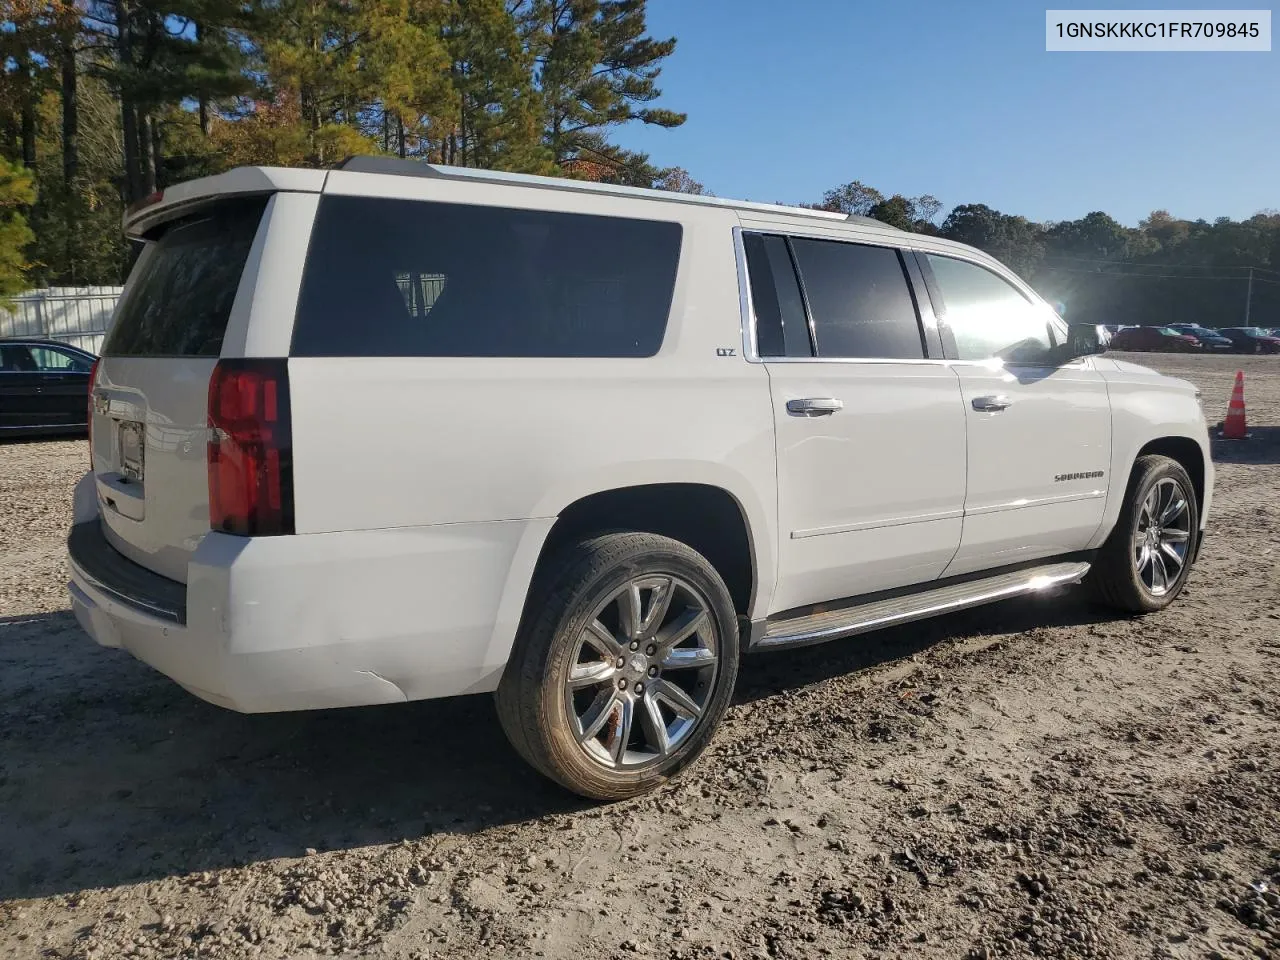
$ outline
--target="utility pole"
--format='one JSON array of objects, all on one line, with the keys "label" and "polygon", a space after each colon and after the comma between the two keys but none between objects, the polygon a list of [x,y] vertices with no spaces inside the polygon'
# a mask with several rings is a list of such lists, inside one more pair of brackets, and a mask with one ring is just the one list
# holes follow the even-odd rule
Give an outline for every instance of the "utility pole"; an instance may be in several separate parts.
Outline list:
[{"label": "utility pole", "polygon": [[1246,301],[1246,305],[1244,323],[1245,328],[1250,326],[1251,300],[1254,268],[1249,267],[1249,272]]}]

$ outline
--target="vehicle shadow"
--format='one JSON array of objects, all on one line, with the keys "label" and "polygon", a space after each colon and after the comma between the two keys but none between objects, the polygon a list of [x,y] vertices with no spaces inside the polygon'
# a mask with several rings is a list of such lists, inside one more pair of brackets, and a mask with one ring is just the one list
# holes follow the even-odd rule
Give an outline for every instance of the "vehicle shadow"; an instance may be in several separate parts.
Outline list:
[{"label": "vehicle shadow", "polygon": [[1059,588],[1040,596],[1019,598],[814,646],[753,655],[745,659],[734,702],[748,702],[781,692],[910,658],[944,641],[974,636],[990,636],[993,642],[1005,636],[1043,627],[1084,625],[1114,620],[1117,614],[1092,604],[1079,588]]},{"label": "vehicle shadow", "polygon": [[83,440],[88,438],[87,428],[74,429],[50,433],[16,434],[0,433],[0,447],[8,446],[31,445],[53,442]]},{"label": "vehicle shadow", "polygon": [[1224,440],[1218,438],[1220,425],[1216,425],[1210,430],[1213,460],[1217,463],[1235,463],[1261,465],[1272,465],[1280,463],[1280,426],[1249,426],[1247,430],[1248,436],[1242,440]]},{"label": "vehicle shadow", "polygon": [[[485,828],[582,810],[592,806],[544,780],[520,761],[500,731],[489,697],[479,696],[379,707],[269,715],[239,715],[202,702],[121,651],[99,648],[83,635],[69,612],[0,619],[0,864],[0,900],[31,898],[243,865],[275,858],[385,844],[432,834],[469,834]],[[1051,602],[1014,602],[817,647],[745,659],[736,698],[739,704],[909,656],[948,638],[1091,620],[1096,616],[1070,593]]]},{"label": "vehicle shadow", "polygon": [[489,697],[479,696],[389,706],[285,714],[241,715],[202,702],[124,652],[99,648],[82,633],[69,612],[0,619],[0,861],[0,900],[37,897],[302,855],[310,848],[322,851],[389,843],[430,833],[471,833],[483,828],[581,809],[589,805],[544,780],[519,760],[502,735]]}]

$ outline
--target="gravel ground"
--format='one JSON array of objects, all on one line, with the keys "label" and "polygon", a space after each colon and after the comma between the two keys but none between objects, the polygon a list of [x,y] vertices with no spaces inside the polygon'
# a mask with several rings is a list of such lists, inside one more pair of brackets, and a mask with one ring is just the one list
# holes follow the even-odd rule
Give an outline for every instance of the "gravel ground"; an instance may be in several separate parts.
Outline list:
[{"label": "gravel ground", "polygon": [[1280,581],[1276,561],[1280,546],[1280,359],[1146,357],[1143,361],[1201,384],[1211,422],[1223,416],[1235,368],[1245,368],[1253,440],[1218,450],[1218,495],[1203,556],[1182,599],[1163,614],[1127,621],[1092,609],[1077,592],[1005,604],[823,647],[748,660],[728,719],[699,764],[651,797],[598,808],[571,798],[525,769],[505,743],[485,697],[298,715],[240,716],[200,702],[121,652],[95,647],[67,613],[62,555],[72,483],[86,465],[84,441],[0,444],[0,957],[576,957],[589,947],[599,957],[1280,957]]}]

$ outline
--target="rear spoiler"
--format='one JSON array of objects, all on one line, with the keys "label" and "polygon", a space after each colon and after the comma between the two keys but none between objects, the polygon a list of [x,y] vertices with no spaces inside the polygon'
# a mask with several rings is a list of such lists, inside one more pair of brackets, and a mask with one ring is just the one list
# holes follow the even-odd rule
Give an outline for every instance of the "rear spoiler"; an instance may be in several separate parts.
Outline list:
[{"label": "rear spoiler", "polygon": [[327,175],[326,170],[267,167],[240,167],[218,175],[192,180],[166,188],[128,207],[123,215],[123,228],[127,237],[139,238],[160,223],[226,197],[273,193],[283,191],[318,193],[322,191]]}]

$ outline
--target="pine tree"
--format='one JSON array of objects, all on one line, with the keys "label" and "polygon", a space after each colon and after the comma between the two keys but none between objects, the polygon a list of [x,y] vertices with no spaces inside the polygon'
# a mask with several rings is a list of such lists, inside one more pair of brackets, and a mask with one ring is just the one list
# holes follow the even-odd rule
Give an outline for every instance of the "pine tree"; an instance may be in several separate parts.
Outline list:
[{"label": "pine tree", "polygon": [[0,158],[0,303],[5,303],[10,296],[26,289],[28,264],[25,251],[34,236],[21,210],[35,200],[34,179],[22,165]]},{"label": "pine tree", "polygon": [[532,56],[524,45],[516,18],[504,0],[455,0],[447,6],[443,33],[450,60],[449,71],[451,106],[444,115],[454,122],[440,141],[440,159],[442,163],[466,166],[520,170],[528,172],[550,172],[549,153],[542,147],[537,96],[532,83]]},{"label": "pine tree", "polygon": [[96,74],[106,79],[119,96],[124,167],[122,193],[127,203],[141,198],[166,181],[163,116],[168,109],[192,98],[206,104],[215,97],[231,97],[248,92],[253,84],[245,72],[238,32],[248,24],[238,0],[88,0],[86,19],[90,26]]},{"label": "pine tree", "polygon": [[524,7],[523,17],[529,46],[537,60],[537,81],[543,104],[544,138],[554,161],[562,166],[580,160],[579,153],[590,152],[609,127],[635,120],[668,128],[682,125],[687,115],[650,106],[661,94],[656,84],[661,62],[674,51],[676,39],[656,40],[646,35],[645,18],[646,0],[533,0]]}]

